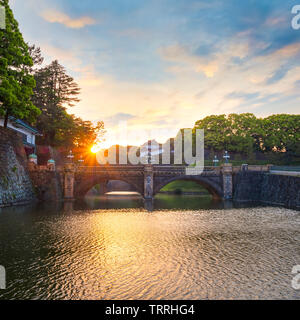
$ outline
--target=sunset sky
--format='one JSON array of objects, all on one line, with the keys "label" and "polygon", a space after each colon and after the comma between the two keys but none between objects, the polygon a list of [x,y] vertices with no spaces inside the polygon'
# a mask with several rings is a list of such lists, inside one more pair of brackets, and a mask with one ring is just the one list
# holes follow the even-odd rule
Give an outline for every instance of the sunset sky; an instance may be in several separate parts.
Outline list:
[{"label": "sunset sky", "polygon": [[161,142],[175,135],[180,128],[193,127],[195,122],[205,116],[212,114],[252,112],[259,116],[280,113],[299,113],[300,97],[300,30],[293,30],[291,26],[291,8],[300,1],[264,0],[223,1],[169,0],[11,0],[10,3],[25,40],[40,47],[47,63],[57,58],[63,64],[82,89],[81,102],[69,111],[86,120],[103,120],[109,133],[108,143],[122,143],[122,138],[113,136],[120,121],[127,121],[127,125],[134,133],[129,139],[128,144],[141,144],[148,138],[143,130],[150,130],[149,135]]}]

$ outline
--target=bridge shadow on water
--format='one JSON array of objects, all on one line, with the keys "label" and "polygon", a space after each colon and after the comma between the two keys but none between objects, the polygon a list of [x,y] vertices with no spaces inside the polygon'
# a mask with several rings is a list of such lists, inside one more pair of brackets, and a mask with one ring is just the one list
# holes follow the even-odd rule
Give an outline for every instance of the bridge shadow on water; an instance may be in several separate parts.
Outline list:
[{"label": "bridge shadow on water", "polygon": [[83,200],[77,201],[71,205],[74,210],[88,210],[111,209],[144,209],[148,211],[165,210],[198,210],[221,209],[228,209],[246,207],[261,206],[261,203],[236,203],[232,201],[228,201],[218,200],[208,195],[185,195],[159,194],[155,196],[154,200],[144,200],[139,194],[131,193],[114,193],[101,196],[97,196],[87,197]]},{"label": "bridge shadow on water", "polygon": [[0,208],[0,214],[4,212],[18,215],[28,213],[32,215],[57,215],[57,213],[69,213],[79,211],[108,210],[133,210],[131,209],[145,210],[149,212],[164,210],[180,211],[195,210],[211,210],[241,208],[260,207],[267,205],[257,202],[239,202],[216,200],[211,197],[212,196],[158,194],[153,201],[151,200],[145,200],[138,194],[130,193],[128,194],[120,193],[118,194],[111,194],[100,196],[87,197],[83,200],[60,202],[48,202],[19,206]]}]

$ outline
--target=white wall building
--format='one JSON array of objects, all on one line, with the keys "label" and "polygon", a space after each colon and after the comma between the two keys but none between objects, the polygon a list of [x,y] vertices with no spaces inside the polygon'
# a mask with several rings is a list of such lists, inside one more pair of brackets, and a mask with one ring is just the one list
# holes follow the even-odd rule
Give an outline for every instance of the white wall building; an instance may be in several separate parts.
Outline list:
[{"label": "white wall building", "polygon": [[[36,129],[32,127],[23,121],[19,119],[15,119],[14,117],[9,117],[7,127],[21,134],[23,139],[23,143],[27,153],[33,153],[35,150],[36,142],[35,144],[36,136],[40,134],[39,133]],[[0,117],[0,126],[4,126],[4,119]]]}]

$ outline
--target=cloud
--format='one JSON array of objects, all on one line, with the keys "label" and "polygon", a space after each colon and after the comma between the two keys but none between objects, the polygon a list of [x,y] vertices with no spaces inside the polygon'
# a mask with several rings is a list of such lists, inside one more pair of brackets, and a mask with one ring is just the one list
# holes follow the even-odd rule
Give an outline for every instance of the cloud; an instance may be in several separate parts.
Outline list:
[{"label": "cloud", "polygon": [[273,27],[275,26],[283,28],[286,27],[287,23],[287,20],[285,16],[279,16],[275,17],[270,17],[266,19],[265,25],[269,27]]},{"label": "cloud", "polygon": [[231,92],[225,96],[226,99],[239,100],[252,100],[258,98],[260,95],[260,93],[258,92],[253,93],[239,92]]},{"label": "cloud", "polygon": [[185,47],[180,45],[167,46],[169,47],[160,48],[159,51],[163,59],[175,63],[175,66],[170,67],[168,71],[175,72],[181,72],[187,68],[191,69],[195,72],[199,73],[201,72],[205,74],[209,78],[213,77],[219,68],[216,60],[209,59],[209,58],[194,54]]},{"label": "cloud", "polygon": [[291,66],[283,65],[285,66],[282,66],[278,69],[266,80],[266,84],[271,85],[279,81],[285,77],[288,72],[291,68]]},{"label": "cloud", "polygon": [[55,10],[47,10],[43,12],[42,12],[41,16],[47,21],[51,23],[59,23],[69,28],[78,29],[82,28],[88,25],[92,25],[96,23],[96,21],[92,18],[87,16],[83,16],[79,18],[75,19],[73,19],[66,14],[62,12]]},{"label": "cloud", "polygon": [[40,48],[41,46],[42,54],[46,56],[46,63],[49,63],[54,60],[58,60],[61,63],[66,67],[72,69],[76,66],[82,65],[81,64],[81,60],[77,57],[74,54],[71,50],[66,50],[68,49],[56,47],[46,43],[39,43]]},{"label": "cloud", "polygon": [[[115,4],[111,1],[88,1],[88,6],[82,0],[69,7],[66,15],[61,8],[67,8],[58,0],[13,0],[13,7],[25,38],[41,47],[47,63],[56,58],[74,78],[81,88],[81,102],[69,111],[86,120],[104,120],[108,130],[115,131],[119,121],[128,121],[131,130],[150,129],[166,129],[166,133],[153,135],[158,141],[176,135],[179,128],[192,126],[195,121],[208,115],[235,112],[253,112],[260,116],[283,112],[299,112],[300,56],[299,34],[290,27],[290,9],[280,0],[269,1],[247,0],[238,3],[234,0],[204,2],[199,0],[179,1],[174,4],[171,0],[161,1],[132,1],[123,6]],[[56,22],[71,28],[79,28],[96,23],[89,15],[102,23],[71,36],[66,30],[57,27]],[[140,134],[136,134],[129,143],[133,144]]]},{"label": "cloud", "polygon": [[126,122],[135,118],[136,118],[136,116],[132,114],[126,113],[119,112],[121,113],[117,113],[105,119],[105,123],[109,125],[111,127],[118,126],[120,122]]}]

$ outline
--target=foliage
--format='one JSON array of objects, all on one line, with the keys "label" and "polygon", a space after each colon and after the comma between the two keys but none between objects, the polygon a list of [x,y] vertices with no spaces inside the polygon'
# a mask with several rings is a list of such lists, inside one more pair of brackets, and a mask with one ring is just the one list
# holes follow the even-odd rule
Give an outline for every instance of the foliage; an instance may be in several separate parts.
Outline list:
[{"label": "foliage", "polygon": [[32,60],[33,64],[33,65],[30,69],[31,73],[35,72],[37,71],[37,67],[41,66],[44,61],[44,59],[41,53],[41,51],[40,47],[36,47],[35,45],[30,45],[27,43],[29,51],[29,54]]},{"label": "foliage", "polygon": [[272,154],[277,155],[277,159],[281,158],[288,163],[295,157],[300,157],[300,115],[293,115],[283,114],[273,115],[266,118],[257,118],[251,113],[243,114],[217,115],[209,116],[196,122],[194,129],[205,129],[205,147],[216,152],[227,150],[233,153],[242,154],[248,157],[252,157],[256,151],[260,152],[272,157]]},{"label": "foliage", "polygon": [[224,150],[228,144],[228,136],[230,132],[229,122],[225,115],[213,115],[205,118],[196,122],[194,129],[194,133],[196,129],[205,129],[205,147],[209,149],[214,149],[212,150],[219,151]]},{"label": "foliage", "polygon": [[176,192],[180,191],[181,193],[184,192],[196,192],[207,193],[208,195],[208,191],[199,184],[193,181],[176,180],[176,181],[171,182],[162,188],[161,191],[166,192]]},{"label": "foliage", "polygon": [[[95,125],[89,121],[85,121],[68,113],[65,107],[73,107],[75,102],[79,102],[78,96],[81,90],[74,79],[67,74],[65,68],[59,64],[57,60],[49,65],[36,71],[34,74],[36,82],[36,87],[32,98],[35,104],[41,109],[42,113],[37,122],[36,126],[43,136],[38,138],[38,143],[53,146],[63,146],[67,148],[85,149],[90,148],[93,144],[97,143],[99,138],[104,134],[104,122],[99,122]],[[40,61],[40,56],[38,50],[33,48],[33,52],[37,58],[36,61]]]},{"label": "foliage", "polygon": [[39,109],[35,107],[30,98],[33,92],[33,88],[35,87],[35,82],[33,76],[29,73],[33,64],[27,44],[24,42],[22,34],[19,30],[17,21],[14,18],[12,11],[9,6],[8,0],[0,0],[0,5],[4,7],[6,12],[6,29],[0,31],[0,116],[5,116],[5,126],[9,115],[22,119],[25,118],[33,121],[40,113]]}]

